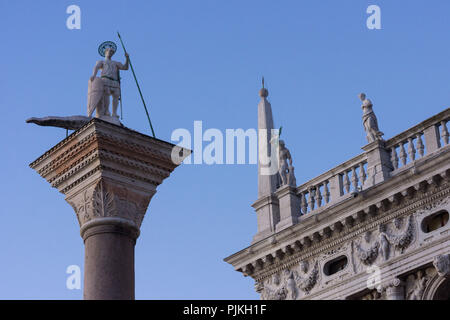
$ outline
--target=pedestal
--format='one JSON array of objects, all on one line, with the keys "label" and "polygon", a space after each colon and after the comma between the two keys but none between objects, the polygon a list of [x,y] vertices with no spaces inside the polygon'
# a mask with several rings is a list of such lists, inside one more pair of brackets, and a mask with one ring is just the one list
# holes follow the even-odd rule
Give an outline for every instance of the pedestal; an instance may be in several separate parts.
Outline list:
[{"label": "pedestal", "polygon": [[152,196],[156,193],[156,187],[163,182],[185,157],[190,154],[190,150],[180,148],[172,144],[102,120],[95,118],[52,148],[29,166],[34,169],[53,186],[66,196],[66,200],[75,211],[80,227],[80,233],[85,244],[84,299],[134,299],[134,246],[139,234],[140,227]]}]

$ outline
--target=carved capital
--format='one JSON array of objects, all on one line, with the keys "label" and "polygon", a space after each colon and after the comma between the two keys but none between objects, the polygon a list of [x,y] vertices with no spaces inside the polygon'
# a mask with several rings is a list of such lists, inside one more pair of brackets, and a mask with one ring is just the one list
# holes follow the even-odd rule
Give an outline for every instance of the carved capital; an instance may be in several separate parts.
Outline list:
[{"label": "carved capital", "polygon": [[[152,197],[156,192],[156,187],[163,182],[191,151],[174,145],[95,118],[59,143],[29,165],[34,169],[53,186],[66,196],[66,200],[72,207],[76,213],[83,237],[86,233],[88,228],[95,226],[96,230],[108,230],[116,232],[127,229],[127,233],[133,237],[137,237],[142,222],[149,203]],[[106,226],[101,228],[96,228],[103,224]]]},{"label": "carved capital", "polygon": [[384,288],[386,292],[386,298],[389,300],[404,300],[405,298],[405,283],[401,280],[397,278],[395,278],[385,284]]}]

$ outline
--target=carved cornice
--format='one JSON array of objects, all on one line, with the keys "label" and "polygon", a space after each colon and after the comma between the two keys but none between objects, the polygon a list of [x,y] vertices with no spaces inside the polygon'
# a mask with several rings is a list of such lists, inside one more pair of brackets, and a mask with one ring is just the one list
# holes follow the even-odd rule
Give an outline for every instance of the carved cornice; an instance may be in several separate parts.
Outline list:
[{"label": "carved cornice", "polygon": [[[141,181],[143,185],[150,184],[149,188],[153,189],[169,176],[169,175],[178,164],[172,163],[171,154],[174,145],[139,133],[124,127],[120,127],[95,118],[87,124],[72,134],[29,165],[34,169],[54,187],[65,194],[89,177],[98,172],[108,172],[135,180]],[[184,157],[189,154],[191,150],[183,149]]]},{"label": "carved cornice", "polygon": [[[341,228],[335,228],[336,221],[331,222],[331,225],[322,225],[322,231],[327,227],[333,231],[330,237],[320,237],[320,232],[314,231],[303,233],[300,237],[293,234],[291,242],[287,240],[283,241],[281,247],[275,247],[271,250],[264,249],[252,250],[255,261],[259,259],[258,252],[265,252],[265,256],[271,256],[273,261],[269,264],[265,264],[258,270],[254,270],[250,273],[244,273],[244,275],[250,275],[258,281],[263,279],[281,270],[296,264],[305,259],[312,257],[341,244],[349,241],[364,233],[390,221],[397,217],[404,216],[420,208],[431,204],[437,200],[445,197],[450,194],[450,188],[447,180],[443,180],[438,187],[432,183],[425,188],[421,188],[411,197],[406,193],[403,195],[400,193],[390,199],[385,199],[389,202],[387,207],[381,206],[374,208],[375,212],[368,214],[363,219],[356,214],[342,218],[339,222],[345,227]],[[289,246],[295,249],[290,255],[286,254],[280,259],[275,252],[282,251],[285,246]],[[353,223],[348,222],[348,217],[352,217]],[[363,210],[369,213],[372,210]],[[249,261],[250,257],[244,260]],[[237,268],[238,271],[245,271]],[[314,238],[314,234],[319,235]]]}]

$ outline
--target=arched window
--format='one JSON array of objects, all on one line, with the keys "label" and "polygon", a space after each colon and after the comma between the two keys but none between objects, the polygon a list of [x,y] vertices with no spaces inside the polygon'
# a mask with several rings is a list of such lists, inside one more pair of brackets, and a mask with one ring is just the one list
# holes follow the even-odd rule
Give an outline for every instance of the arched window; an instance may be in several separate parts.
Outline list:
[{"label": "arched window", "polygon": [[327,262],[324,267],[324,274],[328,276],[332,275],[342,270],[347,266],[348,260],[346,256],[343,255]]},{"label": "arched window", "polygon": [[447,224],[449,219],[449,215],[448,211],[444,210],[441,210],[427,217],[422,221],[421,226],[423,232],[428,233],[436,230],[443,227]]}]

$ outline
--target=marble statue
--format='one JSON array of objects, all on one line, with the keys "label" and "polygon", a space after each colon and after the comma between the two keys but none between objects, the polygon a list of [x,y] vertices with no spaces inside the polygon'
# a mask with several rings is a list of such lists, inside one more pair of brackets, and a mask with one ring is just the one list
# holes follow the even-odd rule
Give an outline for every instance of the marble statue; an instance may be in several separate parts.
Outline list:
[{"label": "marble statue", "polygon": [[296,180],[294,172],[294,168],[292,165],[293,161],[289,149],[286,148],[283,140],[279,140],[279,170],[278,170],[281,180],[281,185],[285,185],[287,184],[294,187],[296,186]]},{"label": "marble statue", "polygon": [[383,133],[379,130],[376,116],[373,110],[373,105],[371,101],[367,99],[365,93],[360,93],[359,96],[360,100],[364,103],[362,105],[363,115],[362,119],[364,128],[366,133],[367,139],[369,143],[373,142],[377,140],[382,140]]},{"label": "marble statue", "polygon": [[[115,52],[113,47],[109,47],[104,50],[105,59],[97,62],[94,68],[93,73],[89,80],[88,93],[88,117],[90,117],[95,109],[96,111],[96,117],[100,118],[109,117],[111,116],[113,121],[119,123],[117,112],[118,105],[121,93],[120,88],[120,75],[119,70],[128,70],[129,66],[129,56],[126,52],[125,55],[126,59],[125,64],[112,60],[111,59]],[[110,96],[112,96],[112,115],[109,111]],[[101,70],[100,78],[96,76],[99,70]]]},{"label": "marble statue", "polygon": [[[26,120],[27,123],[34,123],[41,126],[47,126],[58,127],[70,130],[75,130],[80,129],[92,119],[92,115],[95,109],[96,111],[95,117],[118,125],[123,126],[117,114],[118,103],[121,96],[120,85],[120,77],[119,70],[128,70],[129,66],[129,54],[125,53],[126,60],[124,64],[110,59],[115,54],[115,45],[104,48],[104,52],[105,60],[96,62],[93,73],[89,79],[88,92],[88,108],[87,116],[80,115],[68,116],[62,116],[32,117]],[[112,116],[109,110],[110,96],[112,96]],[[100,78],[96,76],[99,70],[101,70]]]}]

